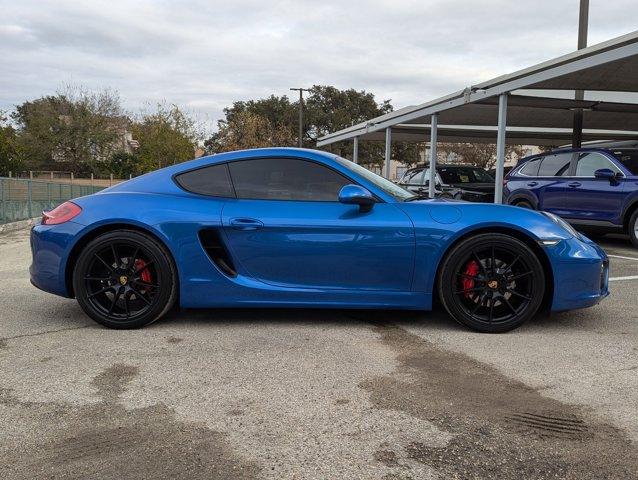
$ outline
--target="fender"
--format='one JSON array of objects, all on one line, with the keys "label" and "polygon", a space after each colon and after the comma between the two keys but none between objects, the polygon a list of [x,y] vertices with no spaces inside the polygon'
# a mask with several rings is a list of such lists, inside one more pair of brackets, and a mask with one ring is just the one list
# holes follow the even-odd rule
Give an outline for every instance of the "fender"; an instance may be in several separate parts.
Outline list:
[{"label": "fender", "polygon": [[622,216],[621,214],[620,220],[623,227],[626,227],[629,220],[629,216],[638,206],[638,190],[637,190],[628,194],[623,203]]}]

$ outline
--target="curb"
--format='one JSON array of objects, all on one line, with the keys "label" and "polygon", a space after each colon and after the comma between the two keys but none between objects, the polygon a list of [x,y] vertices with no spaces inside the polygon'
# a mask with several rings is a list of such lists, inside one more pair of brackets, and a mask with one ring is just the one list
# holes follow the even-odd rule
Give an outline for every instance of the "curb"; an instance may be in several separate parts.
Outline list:
[{"label": "curb", "polygon": [[39,217],[34,218],[12,222],[4,224],[0,224],[0,234],[11,232],[28,228],[35,224]]}]

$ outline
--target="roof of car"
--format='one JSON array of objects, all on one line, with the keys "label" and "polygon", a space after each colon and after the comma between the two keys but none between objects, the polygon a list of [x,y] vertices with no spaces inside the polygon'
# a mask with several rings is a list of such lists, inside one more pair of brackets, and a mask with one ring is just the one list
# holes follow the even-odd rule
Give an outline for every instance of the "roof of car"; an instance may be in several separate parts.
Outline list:
[{"label": "roof of car", "polygon": [[[437,163],[435,168],[454,168],[458,167],[467,168],[481,168],[474,165],[468,164],[445,164]],[[429,168],[429,164],[421,164],[423,165],[418,165],[409,169],[408,171],[416,170],[418,169]]]}]

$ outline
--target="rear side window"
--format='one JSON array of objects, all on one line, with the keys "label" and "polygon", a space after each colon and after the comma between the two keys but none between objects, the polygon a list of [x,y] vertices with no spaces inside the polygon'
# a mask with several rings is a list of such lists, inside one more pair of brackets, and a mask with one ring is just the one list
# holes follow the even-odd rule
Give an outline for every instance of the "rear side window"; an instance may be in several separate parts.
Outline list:
[{"label": "rear side window", "polygon": [[600,153],[592,152],[580,153],[575,175],[578,177],[594,177],[594,171],[601,169],[610,169],[616,173],[621,171],[606,157]]},{"label": "rear side window", "polygon": [[613,152],[614,156],[634,175],[638,175],[638,150],[619,150]]},{"label": "rear side window", "polygon": [[401,183],[422,184],[423,182],[423,177],[424,169],[408,171],[405,175],[401,181]]},{"label": "rear side window", "polygon": [[222,197],[235,197],[228,170],[227,164],[219,164],[210,166],[187,172],[176,176],[175,179],[180,186],[186,190],[194,193],[211,196]]},{"label": "rear side window", "polygon": [[534,177],[538,175],[539,168],[542,158],[543,157],[537,157],[539,158],[534,158],[524,163],[523,167],[517,172],[522,175]]},{"label": "rear side window", "polygon": [[313,162],[297,159],[275,158],[244,160],[229,163],[230,173],[238,198],[249,199],[312,201],[338,201],[339,192],[342,187],[353,182],[344,176],[322,165]]},{"label": "rear side window", "polygon": [[538,174],[538,176],[544,177],[567,176],[569,172],[570,163],[572,158],[572,153],[563,153],[559,154],[556,154],[544,156],[541,162]]}]

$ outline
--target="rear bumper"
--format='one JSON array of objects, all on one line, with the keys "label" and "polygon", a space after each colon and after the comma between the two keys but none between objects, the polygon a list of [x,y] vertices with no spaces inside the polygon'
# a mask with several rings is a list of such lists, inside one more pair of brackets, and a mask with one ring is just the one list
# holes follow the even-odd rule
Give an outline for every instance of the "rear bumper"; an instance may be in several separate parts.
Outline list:
[{"label": "rear bumper", "polygon": [[78,232],[82,230],[84,226],[71,222],[67,222],[59,225],[44,225],[38,224],[31,228],[30,239],[32,258],[32,262],[29,270],[31,283],[38,288],[47,292],[66,297],[72,297],[66,283],[66,265],[68,257],[73,246],[73,240]]},{"label": "rear bumper", "polygon": [[551,311],[561,311],[589,307],[595,305],[609,295],[608,285],[609,269],[608,257],[600,247],[582,235],[581,238],[575,238],[564,240],[554,247],[548,247],[554,274],[554,293]]}]

